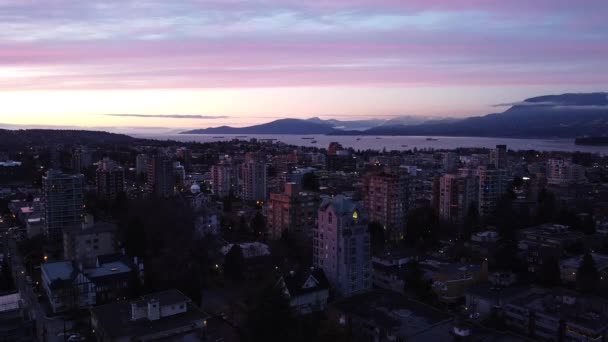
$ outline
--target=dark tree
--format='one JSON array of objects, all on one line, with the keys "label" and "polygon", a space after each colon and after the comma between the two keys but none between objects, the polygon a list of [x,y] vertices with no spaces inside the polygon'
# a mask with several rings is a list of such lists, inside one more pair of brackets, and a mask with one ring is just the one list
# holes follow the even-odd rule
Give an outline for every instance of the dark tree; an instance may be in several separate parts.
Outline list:
[{"label": "dark tree", "polygon": [[552,256],[548,256],[543,259],[541,266],[538,271],[538,282],[544,287],[550,288],[559,286],[561,281],[559,262],[558,258]]},{"label": "dark tree", "polygon": [[571,210],[565,209],[561,209],[563,210],[560,210],[555,220],[558,224],[566,225],[575,230],[580,230],[580,223],[578,218],[575,212]]},{"label": "dark tree", "polygon": [[580,225],[580,231],[584,233],[584,234],[591,235],[595,234],[596,230],[596,224],[591,215],[587,215],[581,220]]},{"label": "dark tree", "polygon": [[518,273],[522,271],[523,265],[518,255],[517,234],[513,226],[506,224],[501,224],[499,227],[499,238],[497,247],[494,253],[494,257],[495,267],[500,270],[509,271]]},{"label": "dark tree", "polygon": [[406,265],[406,270],[404,276],[404,292],[413,294],[418,300],[424,301],[428,301],[433,298],[433,294],[430,280],[425,279],[423,270],[420,267],[418,261],[411,261]]},{"label": "dark tree", "polygon": [[508,192],[502,196],[497,203],[496,208],[490,220],[494,224],[497,226],[501,235],[505,234],[509,235],[510,240],[512,237],[510,235],[515,233],[518,228],[520,228],[516,219],[518,217],[513,204],[514,202],[514,195],[512,192]]},{"label": "dark tree", "polygon": [[545,189],[542,189],[539,194],[538,199],[539,205],[538,212],[537,223],[545,223],[550,222],[554,218],[557,207],[556,202],[555,195],[551,192]]},{"label": "dark tree", "polygon": [[518,176],[517,176],[513,178],[512,185],[514,187],[519,187],[523,186],[524,183],[522,177]]},{"label": "dark tree", "polygon": [[232,205],[234,200],[234,196],[232,190],[230,190],[229,195],[225,197],[222,199],[223,209],[224,212],[231,212],[232,208]]},{"label": "dark tree", "polygon": [[2,268],[0,276],[0,290],[4,291],[8,291],[14,289],[14,282],[12,274],[10,265],[7,258],[4,258],[4,259],[1,265]]},{"label": "dark tree", "polygon": [[273,165],[269,165],[267,168],[267,177],[271,178],[272,177],[276,177],[277,173],[277,169]]},{"label": "dark tree", "polygon": [[333,321],[324,321],[320,324],[316,341],[323,342],[349,342],[354,340],[347,330],[342,326]]},{"label": "dark tree", "polygon": [[409,247],[418,247],[424,250],[436,245],[439,241],[439,221],[434,211],[430,208],[418,208],[411,211],[411,212],[406,223],[406,229],[404,241]]},{"label": "dark tree", "polygon": [[253,304],[252,308],[248,314],[247,327],[247,341],[258,341],[279,342],[294,340],[293,332],[294,333],[296,322],[288,300],[280,288],[275,286],[269,286],[262,291]]},{"label": "dark tree", "polygon": [[240,215],[237,227],[237,232],[240,234],[249,234],[250,232],[249,226],[246,219],[245,219],[244,215]]},{"label": "dark tree", "polygon": [[113,217],[121,217],[127,215],[128,211],[128,199],[126,194],[124,191],[120,191],[117,195],[115,199],[110,203],[110,211]]},{"label": "dark tree", "polygon": [[240,281],[244,279],[244,258],[243,253],[241,248],[238,244],[234,244],[230,251],[226,254],[224,262],[224,270],[226,278],[235,281]]},{"label": "dark tree", "polygon": [[267,230],[266,229],[266,220],[262,213],[259,210],[254,216],[251,221],[250,223],[250,227],[254,234],[256,238],[258,238],[263,237]]},{"label": "dark tree", "polygon": [[128,208],[125,215],[119,223],[119,227],[124,237],[124,246],[129,255],[139,257],[145,264],[145,284],[146,290],[157,291],[169,288],[177,288],[196,301],[200,295],[200,288],[196,289],[194,287],[199,286],[201,277],[200,265],[195,264],[197,260],[195,255],[197,250],[196,240],[192,238],[194,234],[194,216],[190,208],[178,200],[170,199],[141,199],[136,201],[128,201]]},{"label": "dark tree", "polygon": [[464,219],[462,226],[459,231],[459,238],[466,240],[469,240],[471,235],[474,231],[478,230],[480,222],[479,217],[478,205],[475,201],[468,206],[467,214]]},{"label": "dark tree", "polygon": [[143,293],[143,288],[139,277],[138,272],[132,272],[129,276],[129,283],[128,292],[129,298],[136,298],[142,295]]},{"label": "dark tree", "polygon": [[370,235],[372,254],[376,254],[382,252],[385,246],[385,238],[384,229],[383,225],[377,222],[370,222],[368,226],[368,230]]},{"label": "dark tree", "polygon": [[305,173],[302,177],[302,188],[303,190],[312,191],[318,191],[319,189],[319,181],[318,177],[313,173],[315,172],[307,172],[309,173]]},{"label": "dark tree", "polygon": [[148,248],[147,241],[147,236],[143,221],[138,217],[132,217],[127,224],[125,238],[125,243],[126,249],[129,255],[142,257],[146,255],[147,249]]},{"label": "dark tree", "polygon": [[577,288],[584,293],[593,293],[597,289],[598,283],[600,279],[599,273],[597,269],[595,261],[590,253],[586,253],[583,257],[580,265],[577,272],[576,277]]},{"label": "dark tree", "polygon": [[586,249],[585,248],[584,243],[581,241],[577,241],[567,245],[564,249],[568,254],[573,255],[579,255],[584,254]]}]

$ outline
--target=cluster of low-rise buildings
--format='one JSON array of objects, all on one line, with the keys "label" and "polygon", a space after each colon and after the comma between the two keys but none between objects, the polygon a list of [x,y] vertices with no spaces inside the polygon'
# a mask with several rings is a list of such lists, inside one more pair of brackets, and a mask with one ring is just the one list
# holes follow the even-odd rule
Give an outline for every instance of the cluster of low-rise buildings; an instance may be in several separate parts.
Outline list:
[{"label": "cluster of low-rise buildings", "polygon": [[[104,157],[93,163],[95,151],[85,146],[72,149],[70,173],[53,166],[41,177],[41,190],[28,198],[10,202],[9,209],[26,228],[26,237],[46,236],[58,257],[52,257],[41,264],[41,286],[54,313],[90,308],[92,324],[100,341],[170,339],[174,336],[203,338],[208,315],[177,290],[164,291],[133,299],[130,290],[144,282],[145,260],[125,256],[116,225],[109,220],[94,222],[85,205],[85,193],[93,190],[98,201],[147,198],[176,199],[193,211],[194,239],[214,239],[218,241],[216,270],[219,275],[237,249],[242,258],[243,284],[260,283],[270,270],[276,271],[275,285],[282,290],[297,315],[324,312],[341,325],[374,341],[411,341],[443,338],[519,340],[519,336],[491,331],[477,325],[484,319],[499,316],[514,333],[545,340],[564,341],[603,340],[606,336],[604,301],[571,290],[521,287],[521,279],[512,273],[493,270],[494,255],[504,239],[498,229],[483,220],[492,219],[507,194],[515,208],[527,208],[532,217],[540,211],[539,198],[551,190],[560,209],[579,210],[583,202],[590,210],[586,214],[596,228],[596,237],[608,231],[608,191],[604,182],[592,182],[595,165],[585,166],[555,152],[544,157],[511,153],[504,144],[488,150],[393,152],[355,151],[333,142],[326,149],[293,147],[277,142],[252,139],[248,142],[237,140],[213,149],[194,150],[189,147],[137,148],[126,164]],[[580,248],[599,250],[591,253],[602,279],[606,277],[608,257],[599,252],[600,243],[568,225],[544,222],[516,231],[516,255],[524,261],[528,273],[537,273],[548,256],[557,258],[563,286],[574,283],[582,257]],[[431,213],[441,227],[451,229],[424,256],[413,246],[403,247],[409,233],[405,223],[419,208]],[[409,294],[408,270],[414,263],[442,311],[404,297]],[[282,241],[292,242],[306,253],[309,264],[294,265],[292,260],[277,261],[272,247]],[[263,217],[263,231],[257,236],[240,236],[225,222],[250,221],[259,214]],[[94,185],[82,174],[93,169]],[[453,314],[461,309],[464,319],[455,319]],[[372,235],[371,224],[381,228]],[[372,244],[381,245],[374,254]]]}]

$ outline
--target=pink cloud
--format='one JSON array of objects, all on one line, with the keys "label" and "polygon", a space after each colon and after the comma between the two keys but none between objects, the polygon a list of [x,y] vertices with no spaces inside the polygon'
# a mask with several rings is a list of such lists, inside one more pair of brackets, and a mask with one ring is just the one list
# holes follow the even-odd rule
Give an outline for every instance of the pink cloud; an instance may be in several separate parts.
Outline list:
[{"label": "pink cloud", "polygon": [[[92,8],[91,3],[64,0],[34,4],[17,1],[0,3],[0,30],[7,24],[6,33],[15,28],[9,23],[28,24],[35,28],[29,42],[19,42],[18,36],[0,39],[0,76],[3,68],[27,71],[17,77],[0,79],[0,89],[56,89],[259,87],[333,85],[448,85],[587,84],[608,85],[608,77],[602,72],[608,65],[608,36],[603,15],[608,7],[608,1],[591,1],[576,5],[566,0],[508,1],[502,0],[412,0],[352,0],[272,1],[228,0],[168,2],[143,2],[144,9],[125,16],[125,9],[115,3],[107,8]],[[410,16],[427,12],[449,13],[448,18],[422,17],[406,28],[373,21],[368,28],[355,26],[360,31],[352,32],[339,26],[369,18],[370,13]],[[222,37],[187,31],[197,28],[186,19],[196,20],[200,16],[221,33],[226,26],[237,23],[235,31]],[[79,39],[79,31],[57,32],[68,36],[35,36],[60,26],[82,28],[88,20],[93,28],[91,38]],[[467,11],[484,12],[473,23],[459,22],[460,15]],[[296,14],[287,17],[286,22],[274,29],[273,14],[287,12]],[[289,29],[290,19],[305,27],[312,24],[315,29],[285,32],[280,29]],[[100,31],[109,30],[108,37],[95,37],[97,24]],[[145,21],[139,26],[131,26],[131,17]],[[148,20],[143,13],[158,15],[158,21]],[[157,40],[143,40],[142,35],[159,36]],[[207,10],[215,11],[211,18],[203,17]],[[251,27],[272,28],[260,33]],[[373,20],[399,20],[381,16]],[[563,29],[555,22],[560,20],[568,29]],[[347,12],[346,19],[333,17]]]}]

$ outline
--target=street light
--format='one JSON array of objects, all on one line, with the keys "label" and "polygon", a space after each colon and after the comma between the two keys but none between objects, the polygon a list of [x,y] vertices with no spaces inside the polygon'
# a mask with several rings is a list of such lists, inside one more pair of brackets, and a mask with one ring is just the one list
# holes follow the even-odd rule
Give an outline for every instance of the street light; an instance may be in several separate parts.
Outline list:
[{"label": "street light", "polygon": [[46,255],[44,255],[43,260],[44,258],[44,262],[46,262],[48,260],[48,256]]}]

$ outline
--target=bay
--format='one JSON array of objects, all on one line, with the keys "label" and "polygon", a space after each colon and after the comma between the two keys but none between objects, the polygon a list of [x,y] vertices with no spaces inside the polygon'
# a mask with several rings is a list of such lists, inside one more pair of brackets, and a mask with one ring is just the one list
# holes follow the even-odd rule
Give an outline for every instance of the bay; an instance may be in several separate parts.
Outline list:
[{"label": "bay", "polygon": [[529,150],[546,151],[581,152],[598,153],[604,155],[608,154],[608,146],[587,146],[574,144],[574,139],[522,139],[491,137],[448,137],[436,136],[432,137],[422,136],[339,136],[317,135],[277,135],[263,134],[241,135],[223,135],[215,134],[211,135],[201,134],[130,134],[134,137],[159,140],[173,140],[183,142],[206,142],[229,141],[234,139],[247,140],[254,138],[259,139],[271,139],[293,145],[327,148],[330,142],[337,142],[346,147],[351,147],[356,150],[363,150],[367,149],[380,150],[386,148],[387,151],[395,150],[430,149],[449,149],[473,147],[482,148],[492,148],[499,144],[505,144],[509,150]]}]

